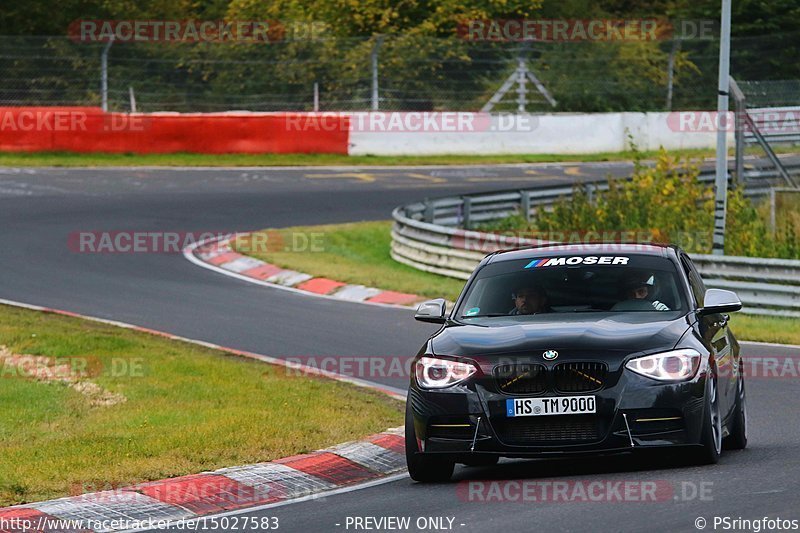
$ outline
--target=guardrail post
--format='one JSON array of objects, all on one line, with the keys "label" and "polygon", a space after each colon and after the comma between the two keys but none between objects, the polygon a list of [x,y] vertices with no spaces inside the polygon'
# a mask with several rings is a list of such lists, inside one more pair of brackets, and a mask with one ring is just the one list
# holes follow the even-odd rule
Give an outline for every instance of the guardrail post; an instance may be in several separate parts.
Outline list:
[{"label": "guardrail post", "polygon": [[776,190],[774,187],[770,189],[769,195],[770,213],[770,227],[772,235],[774,236],[776,232]]},{"label": "guardrail post", "polygon": [[531,221],[531,199],[530,192],[523,189],[520,193],[520,209],[527,223]]},{"label": "guardrail post", "polygon": [[423,216],[424,221],[428,223],[434,223],[434,208],[433,204],[429,198],[425,198],[423,202],[425,207],[424,211]]},{"label": "guardrail post", "polygon": [[462,213],[463,229],[470,229],[471,219],[472,198],[467,196],[462,197]]}]

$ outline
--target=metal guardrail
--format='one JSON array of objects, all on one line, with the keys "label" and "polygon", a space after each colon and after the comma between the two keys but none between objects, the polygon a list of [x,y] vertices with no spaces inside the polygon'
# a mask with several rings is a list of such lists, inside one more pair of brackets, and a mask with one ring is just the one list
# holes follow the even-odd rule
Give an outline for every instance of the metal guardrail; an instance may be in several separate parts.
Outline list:
[{"label": "metal guardrail", "polygon": [[[409,204],[396,208],[393,213],[391,256],[397,261],[420,270],[466,280],[483,257],[491,251],[541,243],[545,241],[461,229],[515,214],[521,214],[530,220],[540,208],[572,194],[573,186],[553,186],[555,187],[485,193],[466,196],[442,198]],[[744,304],[743,312],[751,314],[800,317],[800,260],[788,260],[725,256],[695,255],[693,258],[708,287],[736,290]],[[588,183],[589,194],[608,187],[607,182]],[[769,186],[765,183],[747,191],[753,194],[762,194],[769,191]]]}]

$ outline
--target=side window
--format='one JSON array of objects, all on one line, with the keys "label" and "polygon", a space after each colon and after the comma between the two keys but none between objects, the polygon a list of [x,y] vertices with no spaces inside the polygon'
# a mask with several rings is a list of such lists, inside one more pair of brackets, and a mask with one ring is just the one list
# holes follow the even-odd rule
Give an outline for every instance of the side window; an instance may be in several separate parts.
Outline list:
[{"label": "side window", "polygon": [[701,277],[696,268],[687,255],[681,255],[681,261],[687,275],[690,286],[698,306],[704,306],[704,297],[706,289]]}]

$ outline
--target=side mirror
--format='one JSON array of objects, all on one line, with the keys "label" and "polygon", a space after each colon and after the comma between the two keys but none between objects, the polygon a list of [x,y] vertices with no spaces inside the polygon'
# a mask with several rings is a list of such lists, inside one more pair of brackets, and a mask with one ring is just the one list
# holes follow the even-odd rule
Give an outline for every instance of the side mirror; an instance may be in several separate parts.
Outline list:
[{"label": "side mirror", "polygon": [[697,311],[702,315],[734,312],[742,309],[742,303],[735,292],[721,289],[708,289],[705,294],[704,302],[704,306]]},{"label": "side mirror", "polygon": [[433,323],[445,323],[446,302],[444,299],[440,298],[421,303],[418,307],[414,318],[419,321]]}]

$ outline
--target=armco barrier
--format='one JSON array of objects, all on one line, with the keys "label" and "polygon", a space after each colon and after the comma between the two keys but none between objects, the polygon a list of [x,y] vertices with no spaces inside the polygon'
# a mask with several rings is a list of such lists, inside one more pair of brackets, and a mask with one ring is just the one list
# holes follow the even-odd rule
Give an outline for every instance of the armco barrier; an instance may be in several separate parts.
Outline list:
[{"label": "armco barrier", "polygon": [[[125,153],[168,153],[187,152],[213,154],[236,153],[327,153],[348,154],[349,120],[346,116],[333,117],[327,116],[322,123],[319,115],[312,114],[268,113],[248,113],[244,112],[196,114],[163,113],[143,114],[105,113],[98,108],[81,107],[0,107],[0,151],[51,151]],[[292,127],[292,120],[302,120],[302,132]]]},{"label": "armco barrier", "polygon": [[[496,250],[541,243],[542,241],[467,230],[460,227],[502,218],[511,214],[526,214],[534,217],[537,209],[571,193],[571,187],[558,187],[487,193],[467,196],[442,198],[410,204],[396,208],[393,212],[391,255],[395,260],[420,270],[466,280],[475,267],[486,254]],[[775,259],[703,255],[693,255],[693,259],[708,286],[736,291],[745,305],[743,312],[751,314],[800,317],[800,261]],[[599,182],[592,185],[598,189],[605,185]]]}]

